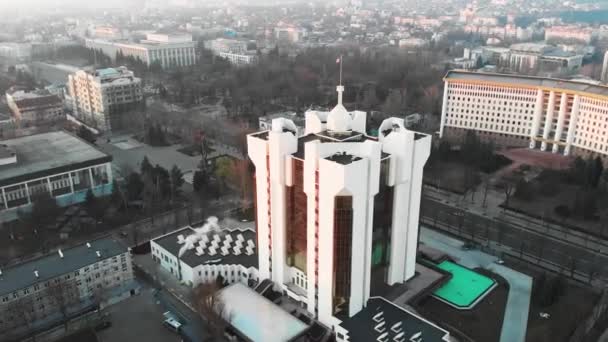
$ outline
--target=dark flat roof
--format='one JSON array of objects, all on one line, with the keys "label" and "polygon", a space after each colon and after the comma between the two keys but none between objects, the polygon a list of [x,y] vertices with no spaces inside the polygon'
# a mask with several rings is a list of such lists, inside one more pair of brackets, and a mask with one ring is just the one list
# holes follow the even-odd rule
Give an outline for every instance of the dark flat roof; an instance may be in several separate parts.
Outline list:
[{"label": "dark flat roof", "polygon": [[516,86],[527,86],[570,90],[572,91],[588,93],[593,95],[608,96],[608,86],[598,85],[575,81],[559,79],[541,77],[517,75],[493,73],[488,73],[472,72],[457,70],[452,70],[447,73],[444,79],[450,81],[450,80],[475,81],[506,84]]},{"label": "dark flat roof", "polygon": [[17,163],[0,166],[0,186],[4,186],[33,179],[69,171],[75,169],[88,167],[112,161],[112,157],[108,155],[81,139],[63,131],[58,131],[11,139],[2,141],[2,144],[14,149],[17,155]]},{"label": "dark flat roof", "polygon": [[[0,296],[2,296],[35,284],[43,282],[65,274],[70,273],[99,261],[127,252],[127,248],[117,241],[110,237],[106,237],[89,242],[91,246],[89,249],[86,244],[62,250],[64,257],[61,259],[57,251],[42,257],[3,269],[0,278]],[[39,278],[36,278],[34,271],[38,271]],[[101,255],[100,259],[96,253],[98,250]]]},{"label": "dark flat roof", "polygon": [[387,341],[394,341],[396,336],[402,332],[405,341],[418,341],[418,339],[412,339],[416,334],[420,341],[429,342],[443,342],[448,341],[449,332],[446,330],[400,307],[381,297],[370,297],[365,308],[350,318],[337,317],[343,321],[340,325],[349,331],[349,341],[354,342],[364,342],[377,341],[382,334],[386,333]]},{"label": "dark flat roof", "polygon": [[[252,267],[258,267],[258,260],[256,247],[250,256],[245,253],[248,240],[252,240],[255,245],[256,237],[255,231],[247,228],[242,229],[223,229],[218,232],[211,232],[206,235],[211,242],[214,235],[218,235],[222,238],[215,255],[209,255],[209,250],[210,242],[204,250],[206,252],[202,255],[196,255],[196,249],[187,250],[180,259],[192,268],[202,264],[207,263],[231,265],[241,265],[247,268]],[[178,243],[178,236],[181,235],[185,238],[195,232],[193,228],[189,227],[185,227],[167,235],[158,238],[153,241],[175,256],[177,256],[183,244]],[[233,241],[228,255],[223,256],[220,249],[227,234],[230,234]],[[235,244],[238,234],[242,234],[244,239],[243,247],[240,255],[235,255],[232,248]]]},{"label": "dark flat roof", "polygon": [[361,160],[361,158],[357,156],[343,152],[344,153],[337,153],[330,156],[324,159],[326,159],[343,165],[347,165],[351,163],[356,161]]}]

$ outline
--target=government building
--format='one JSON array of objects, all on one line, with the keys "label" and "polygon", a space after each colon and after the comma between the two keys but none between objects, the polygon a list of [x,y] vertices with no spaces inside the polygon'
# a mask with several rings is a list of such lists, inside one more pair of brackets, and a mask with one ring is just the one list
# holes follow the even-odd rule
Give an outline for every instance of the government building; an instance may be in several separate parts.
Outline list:
[{"label": "government building", "polygon": [[574,81],[548,78],[460,71],[449,71],[444,79],[445,85],[444,90],[440,130],[439,135],[450,140],[460,141],[467,131],[475,131],[483,139],[491,140],[502,146],[515,147],[525,147],[567,155],[602,157],[605,163],[608,152],[608,87]]}]

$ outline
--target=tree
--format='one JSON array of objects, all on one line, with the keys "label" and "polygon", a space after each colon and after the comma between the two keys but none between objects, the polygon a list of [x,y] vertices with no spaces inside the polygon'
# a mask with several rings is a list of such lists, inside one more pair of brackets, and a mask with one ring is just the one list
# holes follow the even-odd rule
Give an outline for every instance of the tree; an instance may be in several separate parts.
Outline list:
[{"label": "tree", "polygon": [[29,216],[33,224],[38,228],[47,226],[54,222],[60,213],[61,209],[57,203],[54,197],[52,197],[50,193],[45,191],[43,191],[31,196],[33,197],[31,198],[32,204],[32,208],[31,212]]},{"label": "tree", "polygon": [[140,165],[140,172],[142,176],[146,176],[148,174],[153,170],[153,167],[146,155],[144,157]]},{"label": "tree", "polygon": [[174,164],[170,172],[171,188],[172,201],[174,200],[177,195],[179,195],[181,188],[184,183],[184,180],[182,171],[175,165]]},{"label": "tree", "polygon": [[127,200],[130,201],[140,200],[141,196],[144,186],[144,184],[139,173],[133,171],[129,176],[127,180],[127,190],[126,188],[127,196]]},{"label": "tree", "polygon": [[228,178],[232,176],[233,172],[233,165],[232,160],[228,157],[221,157],[216,159],[215,166],[215,176],[217,177],[220,187],[220,192],[223,192],[225,187],[226,181]]},{"label": "tree", "polygon": [[196,312],[206,321],[211,334],[214,340],[221,340],[225,330],[231,320],[231,316],[227,310],[224,302],[219,291],[221,287],[215,281],[198,285],[193,291],[193,301]]},{"label": "tree", "polygon": [[196,170],[193,175],[193,187],[196,192],[201,193],[202,193],[208,183],[208,178],[205,172],[201,170]]},{"label": "tree", "polygon": [[556,214],[557,215],[564,221],[570,217],[571,213],[570,208],[566,205],[559,205],[554,208],[555,215]]},{"label": "tree", "polygon": [[89,189],[86,194],[85,201],[84,205],[86,209],[88,214],[95,219],[95,225],[102,219],[105,211],[102,201],[96,197],[91,189]]},{"label": "tree", "polygon": [[58,278],[49,282],[50,284],[47,290],[48,298],[52,301],[53,305],[61,316],[65,328],[66,330],[69,321],[68,319],[71,307],[78,301],[79,296],[77,293],[78,289],[73,281],[64,281]]},{"label": "tree", "polygon": [[535,191],[534,187],[531,183],[522,178],[517,182],[515,191],[514,196],[522,200],[529,201],[533,199],[534,197]]}]

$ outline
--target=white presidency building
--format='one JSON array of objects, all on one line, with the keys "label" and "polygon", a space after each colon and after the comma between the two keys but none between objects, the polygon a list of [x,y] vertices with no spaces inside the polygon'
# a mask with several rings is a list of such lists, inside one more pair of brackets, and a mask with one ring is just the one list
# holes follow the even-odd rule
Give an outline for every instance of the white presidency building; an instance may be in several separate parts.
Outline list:
[{"label": "white presidency building", "polygon": [[592,156],[599,156],[606,162],[608,151],[608,87],[580,82],[548,78],[460,71],[449,71],[445,77],[440,136],[453,140],[461,138],[468,131],[476,131],[482,139],[492,140],[503,146],[522,146],[565,155]]},{"label": "white presidency building", "polygon": [[384,282],[389,285],[405,282],[415,275],[419,214],[423,168],[430,153],[431,137],[405,129],[403,119],[389,118],[382,123],[378,138],[366,135],[366,113],[361,111],[348,112],[342,104],[343,86],[338,86],[338,104],[330,112],[307,111],[304,136],[298,137],[297,128],[291,120],[284,118],[273,119],[271,130],[248,135],[248,153],[255,166],[258,270],[260,279],[269,278],[283,291],[302,302],[314,317],[337,332],[340,340],[348,340],[349,332],[340,324],[364,309],[369,301],[372,267],[381,267],[385,270]]}]

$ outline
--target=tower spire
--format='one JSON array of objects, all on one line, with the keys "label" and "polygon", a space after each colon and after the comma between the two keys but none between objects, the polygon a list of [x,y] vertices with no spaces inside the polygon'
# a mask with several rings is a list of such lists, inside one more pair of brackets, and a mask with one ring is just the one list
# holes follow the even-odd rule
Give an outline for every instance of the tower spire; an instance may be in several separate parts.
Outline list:
[{"label": "tower spire", "polygon": [[340,56],[337,61],[338,62],[340,66],[339,73],[339,85],[337,86],[338,98],[338,105],[342,105],[342,101],[344,89],[344,87],[342,84],[342,65],[343,55],[340,55]]}]

